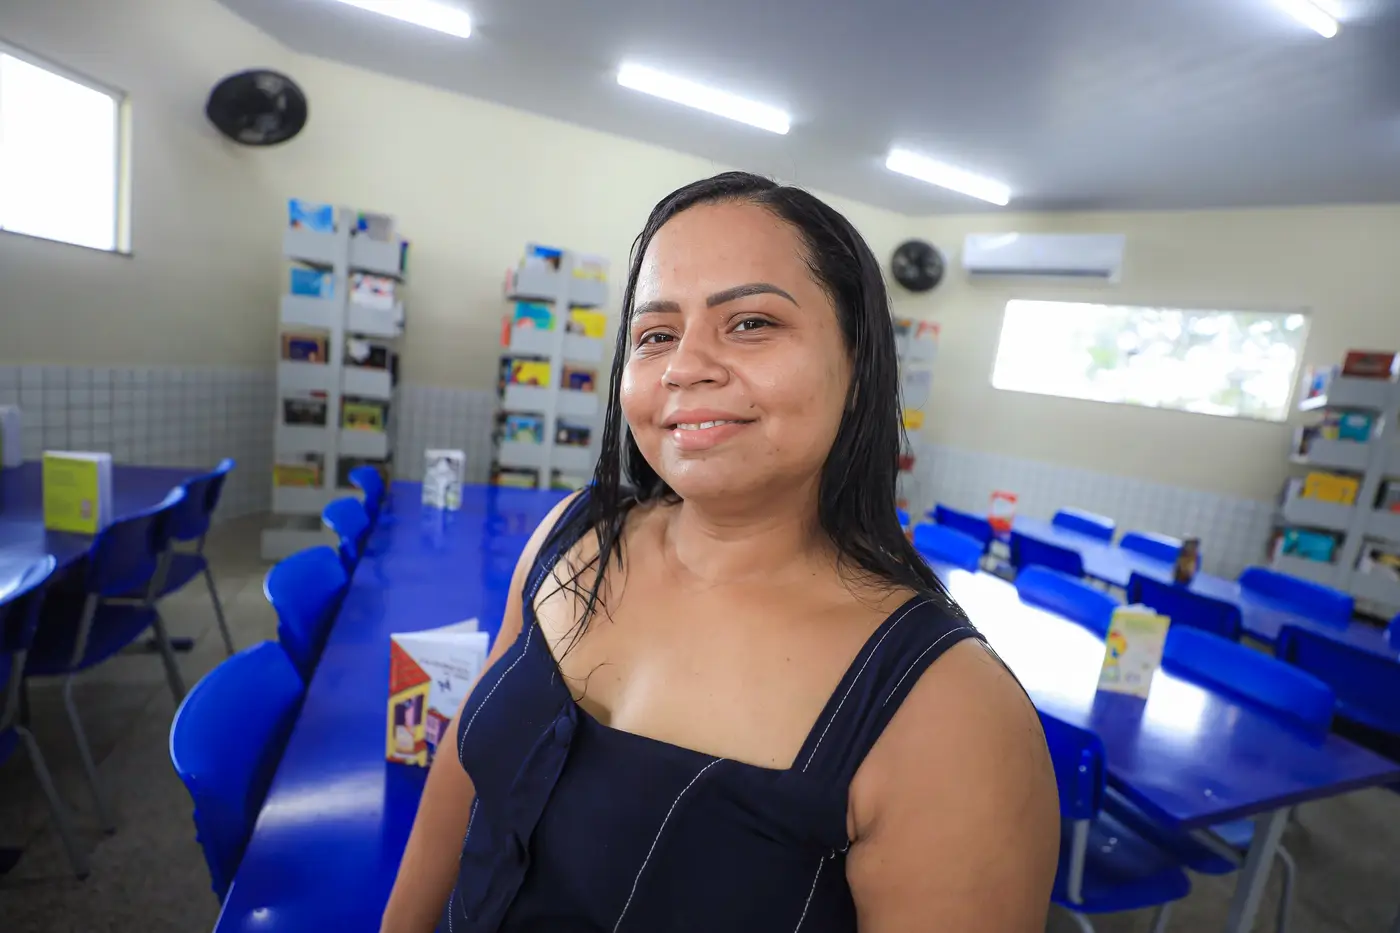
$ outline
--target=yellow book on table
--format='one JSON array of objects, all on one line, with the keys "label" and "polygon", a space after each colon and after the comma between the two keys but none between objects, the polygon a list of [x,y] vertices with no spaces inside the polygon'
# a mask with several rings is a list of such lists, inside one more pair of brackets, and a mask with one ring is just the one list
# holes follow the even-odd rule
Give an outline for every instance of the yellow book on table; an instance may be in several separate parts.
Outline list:
[{"label": "yellow book on table", "polygon": [[1161,664],[1170,619],[1143,605],[1122,606],[1114,611],[1106,641],[1104,661],[1098,686],[1100,690],[1123,693],[1144,697],[1148,696],[1153,676]]},{"label": "yellow book on table", "polygon": [[111,455],[107,453],[87,452],[45,451],[43,455],[42,474],[44,525],[49,530],[94,535],[111,522],[112,497]]}]

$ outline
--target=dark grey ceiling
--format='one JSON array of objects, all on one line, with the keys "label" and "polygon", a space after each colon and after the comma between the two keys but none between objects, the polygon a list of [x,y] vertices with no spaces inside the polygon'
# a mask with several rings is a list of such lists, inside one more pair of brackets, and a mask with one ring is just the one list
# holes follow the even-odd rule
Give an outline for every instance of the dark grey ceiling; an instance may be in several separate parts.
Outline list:
[{"label": "dark grey ceiling", "polygon": [[[327,0],[221,0],[224,4],[296,50],[342,61],[795,181],[912,215],[997,208],[890,174],[882,166],[889,145],[899,145],[1003,181],[1013,189],[1012,209],[1169,208],[1400,201],[1400,0],[1331,0],[1343,24],[1339,36],[1327,40],[1299,25],[1269,0],[504,0],[453,0],[473,14],[474,36],[460,41]],[[617,87],[614,68],[624,60],[642,63],[787,109],[794,116],[791,134],[779,137]]]}]

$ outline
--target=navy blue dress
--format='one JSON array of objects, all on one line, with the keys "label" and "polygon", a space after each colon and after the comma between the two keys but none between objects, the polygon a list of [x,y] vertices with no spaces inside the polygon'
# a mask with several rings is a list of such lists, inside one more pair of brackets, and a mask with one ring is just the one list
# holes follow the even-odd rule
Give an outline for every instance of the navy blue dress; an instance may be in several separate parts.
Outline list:
[{"label": "navy blue dress", "polygon": [[855,909],[845,875],[848,786],[864,757],[924,669],[952,645],[979,633],[944,599],[913,597],[872,634],[831,697],[790,770],[776,770],[728,760],[603,726],[574,702],[535,619],[533,601],[557,558],[584,534],[579,497],[560,521],[567,523],[555,546],[541,551],[526,583],[522,633],[478,685],[462,712],[457,738],[460,761],[476,787],[456,885],[439,928],[444,933],[548,931],[552,933],[694,931],[706,933],[830,933],[856,930]]}]

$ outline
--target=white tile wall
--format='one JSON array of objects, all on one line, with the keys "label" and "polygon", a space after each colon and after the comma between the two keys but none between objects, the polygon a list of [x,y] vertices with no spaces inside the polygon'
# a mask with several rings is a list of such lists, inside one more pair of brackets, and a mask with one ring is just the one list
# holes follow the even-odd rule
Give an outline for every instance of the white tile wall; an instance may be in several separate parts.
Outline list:
[{"label": "white tile wall", "polygon": [[1275,508],[1274,503],[1228,496],[1048,463],[938,445],[923,445],[907,495],[918,516],[938,502],[969,511],[985,512],[993,489],[1013,492],[1018,496],[1017,513],[1049,519],[1059,508],[1079,508],[1114,517],[1120,530],[1145,530],[1176,536],[1198,536],[1202,541],[1204,567],[1210,572],[1231,578],[1249,564],[1267,563],[1265,551]]},{"label": "white tile wall", "polygon": [[271,370],[206,367],[106,367],[0,364],[0,404],[17,404],[22,408],[24,454],[27,460],[39,457],[45,449],[109,450],[117,464],[210,468],[224,457],[234,457],[239,463],[225,487],[218,515],[221,519],[266,510],[269,506],[275,381]]},{"label": "white tile wall", "polygon": [[404,384],[398,393],[394,463],[397,479],[419,481],[422,477],[425,450],[434,448],[461,449],[467,454],[467,478],[469,482],[484,482],[490,477],[491,441],[496,403],[495,392],[410,384]]}]

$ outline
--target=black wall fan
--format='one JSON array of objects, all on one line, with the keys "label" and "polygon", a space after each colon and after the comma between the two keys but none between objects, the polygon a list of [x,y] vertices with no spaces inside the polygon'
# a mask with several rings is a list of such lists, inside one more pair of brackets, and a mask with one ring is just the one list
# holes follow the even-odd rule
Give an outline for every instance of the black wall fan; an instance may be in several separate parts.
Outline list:
[{"label": "black wall fan", "polygon": [[243,145],[256,146],[269,146],[290,140],[302,130],[308,119],[308,104],[304,93],[290,78],[277,72],[263,69],[252,69],[226,77],[216,85],[209,97],[205,111],[209,120],[228,138]]},{"label": "black wall fan", "polygon": [[891,271],[896,281],[907,290],[917,293],[929,291],[939,284],[945,274],[945,264],[942,254],[929,242],[918,240],[909,240],[899,245],[894,252],[891,262]]}]

